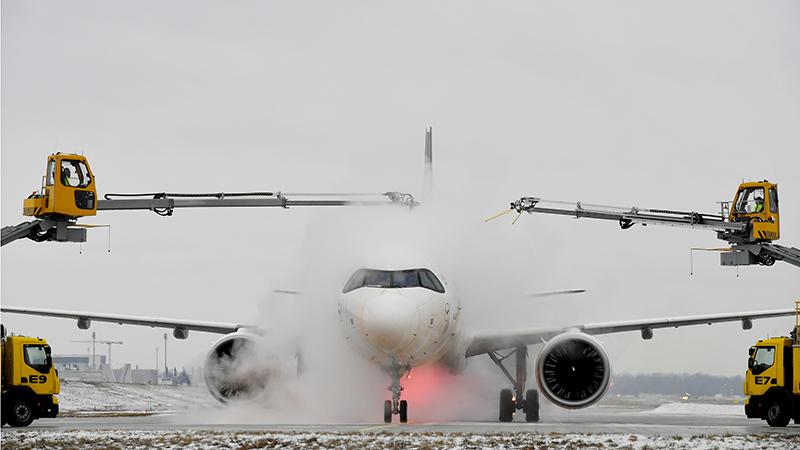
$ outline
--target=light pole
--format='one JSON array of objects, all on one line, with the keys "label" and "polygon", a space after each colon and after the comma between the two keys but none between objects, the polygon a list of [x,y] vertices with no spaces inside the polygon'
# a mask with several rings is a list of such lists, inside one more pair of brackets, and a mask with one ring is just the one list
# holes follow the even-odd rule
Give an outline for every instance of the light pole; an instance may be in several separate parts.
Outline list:
[{"label": "light pole", "polygon": [[164,354],[164,359],[165,363],[164,364],[165,372],[165,376],[168,376],[167,354],[167,343],[168,337],[167,333],[164,333],[163,338],[164,336],[164,343],[165,347]]},{"label": "light pole", "polygon": [[92,370],[96,370],[96,359],[95,344],[96,334],[93,330],[92,335]]},{"label": "light pole", "polygon": [[74,340],[71,342],[82,343],[88,343],[92,341],[93,345],[98,343],[100,344],[104,344],[108,345],[107,363],[110,368],[112,363],[111,358],[111,350],[112,345],[119,344],[123,344],[123,342],[121,341],[95,340],[91,341],[81,340]]}]

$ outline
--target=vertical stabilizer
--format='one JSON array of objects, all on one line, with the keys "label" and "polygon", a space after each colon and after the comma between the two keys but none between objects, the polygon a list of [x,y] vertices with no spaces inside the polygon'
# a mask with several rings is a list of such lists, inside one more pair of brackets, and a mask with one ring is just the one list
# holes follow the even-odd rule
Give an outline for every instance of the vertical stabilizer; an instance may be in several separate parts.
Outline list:
[{"label": "vertical stabilizer", "polygon": [[432,157],[432,127],[426,127],[425,144],[425,153],[424,184],[423,201],[431,201],[432,197],[432,190],[433,186],[432,173],[433,168]]}]

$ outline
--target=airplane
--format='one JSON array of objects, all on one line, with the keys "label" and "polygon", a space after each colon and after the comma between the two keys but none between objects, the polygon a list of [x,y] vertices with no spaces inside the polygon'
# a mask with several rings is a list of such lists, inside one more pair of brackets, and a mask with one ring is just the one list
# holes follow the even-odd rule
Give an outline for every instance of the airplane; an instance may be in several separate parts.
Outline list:
[{"label": "airplane", "polygon": [[[348,346],[386,373],[391,382],[389,388],[392,397],[383,402],[384,421],[389,424],[396,415],[402,424],[408,421],[408,402],[402,398],[403,378],[412,368],[437,363],[456,375],[464,371],[470,358],[486,354],[508,379],[511,386],[501,389],[499,397],[499,421],[509,423],[520,410],[528,422],[539,422],[539,392],[554,405],[569,409],[586,408],[602,399],[609,386],[611,372],[609,358],[596,336],[614,333],[639,331],[643,339],[652,339],[654,329],[739,321],[744,329],[751,329],[753,320],[794,315],[795,309],[727,313],[581,324],[556,327],[495,330],[470,330],[460,326],[462,305],[455,285],[439,267],[413,263],[399,267],[381,266],[366,267],[356,270],[344,284],[337,304],[339,328]],[[267,330],[251,325],[8,306],[3,305],[0,311],[7,313],[75,319],[79,329],[88,329],[94,321],[172,329],[175,338],[187,339],[190,331],[222,334],[211,346],[204,360],[204,379],[211,395],[222,403],[254,397],[268,388],[274,377],[281,375],[273,360],[253,350],[270,339]],[[532,346],[541,346],[532,368],[538,389],[526,387],[528,376],[528,349]],[[430,129],[426,133],[426,163],[431,164],[430,135]],[[253,358],[265,358],[264,364],[249,364]]]},{"label": "airplane", "polygon": [[[500,422],[511,422],[517,411],[522,411],[527,422],[539,422],[539,391],[553,404],[570,410],[587,407],[602,399],[609,386],[611,370],[608,356],[595,336],[639,330],[643,339],[652,339],[654,329],[740,321],[744,330],[752,328],[752,320],[795,315],[795,309],[742,312],[580,324],[559,327],[474,331],[459,327],[462,306],[454,285],[442,272],[423,267],[412,268],[363,268],[356,271],[343,287],[338,306],[338,320],[342,335],[350,347],[383,370],[390,378],[391,400],[384,401],[384,421],[389,424],[395,414],[403,424],[408,421],[408,402],[401,399],[403,377],[413,368],[430,364],[441,364],[454,374],[463,373],[469,358],[487,354],[508,379],[512,387],[500,390],[499,417]],[[272,377],[277,375],[274,367],[245,363],[255,354],[253,350],[267,339],[265,330],[250,325],[18,307],[2,305],[0,312],[9,313],[75,319],[80,329],[88,329],[93,321],[172,329],[176,339],[187,339],[190,330],[224,335],[211,345],[204,362],[204,377],[210,394],[222,403],[254,397],[268,387]],[[533,368],[538,389],[526,389],[529,346],[541,346]],[[514,355],[513,371],[509,370],[504,360]]]}]

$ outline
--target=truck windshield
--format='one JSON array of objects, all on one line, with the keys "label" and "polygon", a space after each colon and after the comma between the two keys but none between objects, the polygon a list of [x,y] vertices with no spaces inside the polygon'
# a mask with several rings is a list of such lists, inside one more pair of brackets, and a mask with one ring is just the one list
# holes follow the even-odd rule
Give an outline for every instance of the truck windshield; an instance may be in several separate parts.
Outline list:
[{"label": "truck windshield", "polygon": [[73,187],[86,188],[91,182],[91,178],[86,164],[81,161],[75,160],[61,160],[61,181],[63,185]]},{"label": "truck windshield", "polygon": [[362,287],[385,288],[405,288],[420,287],[435,291],[435,292],[444,293],[445,289],[436,276],[429,269],[413,269],[392,271],[367,269],[360,269],[353,274],[343,290],[343,294]]},{"label": "truck windshield", "polygon": [[48,373],[51,366],[51,358],[49,348],[44,345],[24,345],[24,360],[27,365],[41,373]]},{"label": "truck windshield", "polygon": [[758,347],[755,351],[753,368],[750,370],[754,374],[758,374],[763,372],[773,365],[774,361],[775,353],[775,347]]},{"label": "truck windshield", "polygon": [[763,212],[764,202],[764,187],[749,187],[741,190],[738,196],[735,207],[736,212],[748,214],[749,213],[756,213]]}]

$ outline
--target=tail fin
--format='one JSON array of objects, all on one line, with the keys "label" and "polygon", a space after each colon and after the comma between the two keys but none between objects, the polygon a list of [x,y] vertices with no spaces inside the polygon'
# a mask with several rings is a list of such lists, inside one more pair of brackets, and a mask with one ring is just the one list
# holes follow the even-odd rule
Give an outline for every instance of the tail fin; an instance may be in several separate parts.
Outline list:
[{"label": "tail fin", "polygon": [[425,143],[425,161],[424,176],[424,186],[423,201],[431,202],[432,198],[433,180],[433,174],[432,173],[433,169],[432,154],[432,127],[430,126],[426,128]]}]

